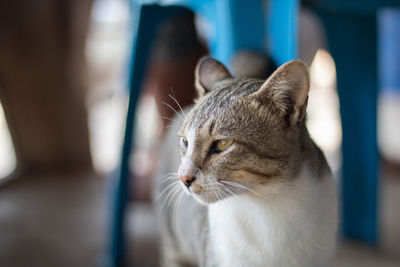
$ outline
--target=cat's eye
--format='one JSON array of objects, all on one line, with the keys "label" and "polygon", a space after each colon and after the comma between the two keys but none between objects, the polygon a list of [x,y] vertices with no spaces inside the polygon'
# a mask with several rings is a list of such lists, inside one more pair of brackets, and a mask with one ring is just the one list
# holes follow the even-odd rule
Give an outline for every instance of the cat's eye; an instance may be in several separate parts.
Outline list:
[{"label": "cat's eye", "polygon": [[185,137],[181,137],[180,142],[182,148],[186,150],[188,147],[188,142],[186,138]]},{"label": "cat's eye", "polygon": [[233,142],[233,139],[226,139],[224,140],[220,140],[216,141],[215,147],[215,151],[217,152],[221,152],[225,150],[231,146]]}]

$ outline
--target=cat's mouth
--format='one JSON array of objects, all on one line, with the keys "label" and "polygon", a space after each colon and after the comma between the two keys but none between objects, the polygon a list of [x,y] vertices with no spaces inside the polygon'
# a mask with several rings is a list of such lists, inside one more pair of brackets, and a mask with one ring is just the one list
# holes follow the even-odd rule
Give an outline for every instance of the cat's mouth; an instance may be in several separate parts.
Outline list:
[{"label": "cat's mouth", "polygon": [[201,185],[200,183],[194,182],[192,182],[189,187],[182,183],[182,187],[185,192],[189,194],[198,201],[203,204],[208,204],[216,202],[217,201],[221,199],[217,197],[219,195],[218,194],[214,188],[213,190],[213,186],[209,185]]},{"label": "cat's mouth", "polygon": [[204,187],[197,183],[193,183],[189,186],[187,186],[182,183],[182,188],[183,186],[184,191],[190,194],[200,194],[204,191]]},{"label": "cat's mouth", "polygon": [[188,186],[182,183],[183,190],[190,195],[203,204],[210,204],[231,197],[233,197],[239,194],[241,190],[237,190],[231,183],[233,182],[226,181],[218,179],[215,183],[205,184],[201,184],[196,181],[192,183]]}]

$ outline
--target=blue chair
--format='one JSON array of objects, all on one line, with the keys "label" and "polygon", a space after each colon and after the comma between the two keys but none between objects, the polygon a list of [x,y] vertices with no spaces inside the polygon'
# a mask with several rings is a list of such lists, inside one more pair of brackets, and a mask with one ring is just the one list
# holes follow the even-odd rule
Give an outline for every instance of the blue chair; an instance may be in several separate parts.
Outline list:
[{"label": "blue chair", "polygon": [[185,12],[189,9],[206,20],[213,28],[213,33],[208,40],[208,45],[212,56],[228,66],[235,51],[243,49],[251,49],[257,51],[264,51],[268,40],[269,44],[269,53],[277,64],[282,64],[297,57],[297,19],[299,4],[298,0],[270,0],[268,11],[264,8],[264,1],[219,0],[205,0],[199,1],[191,0],[137,1],[131,0],[132,9],[134,12],[133,17],[137,20],[133,22],[134,36],[131,59],[129,84],[130,88],[129,104],[127,113],[125,134],[121,161],[115,186],[115,197],[112,229],[111,252],[110,266],[122,266],[124,262],[125,247],[124,230],[125,213],[128,197],[130,174],[128,162],[132,145],[135,109],[137,104],[144,75],[149,56],[151,45],[154,40],[154,33],[163,22],[168,19]]},{"label": "blue chair", "polygon": [[378,155],[376,130],[377,120],[377,94],[378,90],[377,45],[377,12],[379,8],[387,6],[400,6],[399,0],[372,0],[358,1],[336,0],[322,0],[312,6],[322,20],[326,32],[329,49],[336,63],[338,95],[339,95],[343,134],[342,153],[343,157],[341,186],[342,210],[341,226],[344,236],[374,245],[379,242],[378,207]]}]

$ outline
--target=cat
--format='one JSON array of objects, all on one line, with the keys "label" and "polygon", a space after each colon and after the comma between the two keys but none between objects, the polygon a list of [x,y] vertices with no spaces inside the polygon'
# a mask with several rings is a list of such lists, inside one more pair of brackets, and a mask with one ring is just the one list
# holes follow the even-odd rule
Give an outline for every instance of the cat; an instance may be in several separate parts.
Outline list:
[{"label": "cat", "polygon": [[300,61],[291,61],[278,68],[266,81],[249,78],[234,78],[223,64],[209,57],[204,57],[197,65],[194,78],[198,96],[193,107],[175,119],[164,141],[154,193],[158,198],[155,206],[158,212],[161,237],[162,266],[216,266],[220,267],[251,266],[287,267],[296,266],[313,267],[332,266],[336,243],[337,221],[337,200],[334,180],[324,155],[310,137],[305,124],[309,85],[309,75],[307,67]]}]

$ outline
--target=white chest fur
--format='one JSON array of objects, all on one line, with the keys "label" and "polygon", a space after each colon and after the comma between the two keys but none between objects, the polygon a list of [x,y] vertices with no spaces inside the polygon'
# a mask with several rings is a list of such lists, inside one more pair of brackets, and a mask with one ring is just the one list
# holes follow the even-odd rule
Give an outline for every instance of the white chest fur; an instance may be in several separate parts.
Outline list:
[{"label": "white chest fur", "polygon": [[294,185],[289,185],[279,189],[280,193],[263,199],[248,195],[243,195],[230,198],[224,201],[215,203],[209,206],[210,239],[211,247],[216,265],[221,267],[244,266],[262,266],[281,267],[301,266],[308,267],[331,266],[335,247],[337,217],[336,210],[336,195],[333,181],[331,177],[326,177],[318,181],[300,177]]}]

